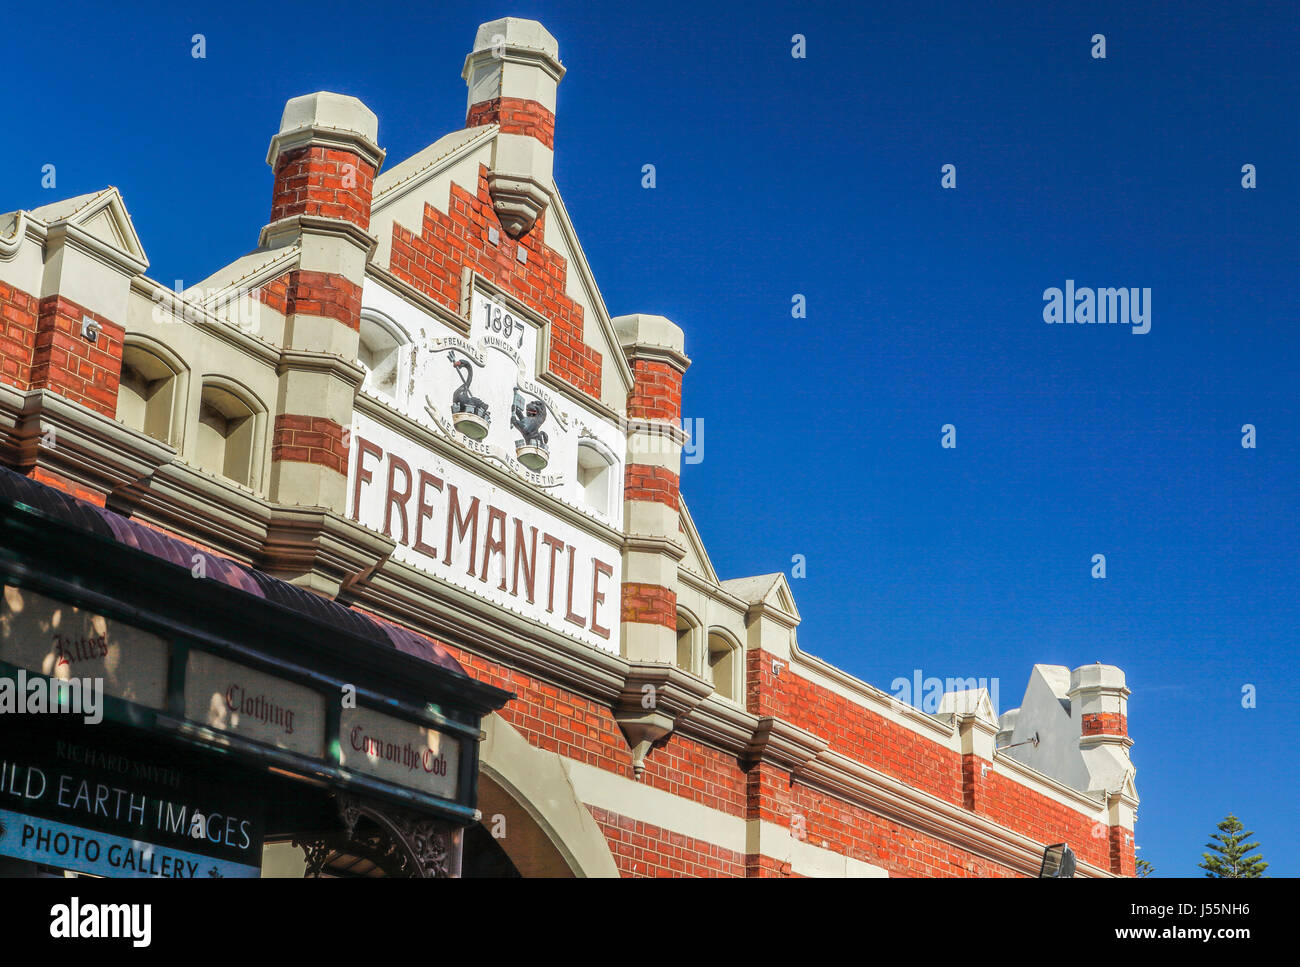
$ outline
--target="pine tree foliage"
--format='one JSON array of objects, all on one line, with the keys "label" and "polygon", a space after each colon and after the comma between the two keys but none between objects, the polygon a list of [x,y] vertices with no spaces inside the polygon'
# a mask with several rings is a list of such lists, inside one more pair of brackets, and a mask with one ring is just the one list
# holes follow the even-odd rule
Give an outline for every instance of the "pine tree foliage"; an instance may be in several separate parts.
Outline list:
[{"label": "pine tree foliage", "polygon": [[1217,825],[1218,833],[1211,835],[1211,842],[1205,845],[1211,852],[1203,853],[1203,861],[1197,865],[1205,871],[1206,878],[1261,878],[1269,864],[1264,861],[1259,853],[1250,854],[1260,846],[1257,842],[1244,842],[1254,835],[1253,831],[1245,831],[1243,825],[1235,816],[1230,814]]}]

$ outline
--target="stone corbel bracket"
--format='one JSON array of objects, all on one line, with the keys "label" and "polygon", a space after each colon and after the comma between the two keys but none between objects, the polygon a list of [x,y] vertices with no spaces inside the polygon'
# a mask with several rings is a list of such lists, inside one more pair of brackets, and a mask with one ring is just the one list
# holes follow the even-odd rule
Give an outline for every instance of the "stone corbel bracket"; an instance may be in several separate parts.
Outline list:
[{"label": "stone corbel bracket", "polygon": [[772,716],[766,716],[759,719],[757,728],[749,744],[745,758],[752,764],[762,762],[771,764],[795,777],[829,747],[828,741],[795,725]]},{"label": "stone corbel bracket", "polygon": [[515,172],[507,173],[491,170],[487,176],[489,193],[496,213],[507,233],[513,238],[518,238],[530,231],[549,203],[550,191],[538,178]]},{"label": "stone corbel bracket", "polygon": [[260,562],[266,572],[333,598],[365,584],[392,553],[395,542],[341,515],[323,508],[275,505],[272,509]]},{"label": "stone corbel bracket", "polygon": [[634,774],[639,779],[644,772],[646,755],[653,744],[671,732],[678,720],[687,715],[713,691],[711,684],[674,666],[653,662],[632,662],[629,666],[628,675],[614,709],[615,718],[631,746]]}]

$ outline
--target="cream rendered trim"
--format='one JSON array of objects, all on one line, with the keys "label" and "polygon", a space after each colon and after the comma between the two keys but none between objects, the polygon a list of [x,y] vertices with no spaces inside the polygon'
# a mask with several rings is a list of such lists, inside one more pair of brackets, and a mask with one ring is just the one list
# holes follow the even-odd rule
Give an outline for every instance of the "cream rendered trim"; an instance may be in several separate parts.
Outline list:
[{"label": "cream rendered trim", "polygon": [[156,357],[171,369],[175,380],[171,415],[166,443],[180,452],[184,449],[188,420],[191,369],[185,361],[171,346],[152,336],[134,331],[128,331],[124,339],[123,351],[129,348],[138,348]]},{"label": "cream rendered trim", "polygon": [[[823,790],[867,810],[1029,876],[1035,876],[1040,868],[1043,846],[990,820],[910,786],[835,752],[826,751],[808,765],[800,775],[800,782]],[[1085,876],[1112,877],[1111,873],[1079,860],[1079,869]]]},{"label": "cream rendered trim", "polygon": [[787,827],[760,820],[753,820],[748,823],[748,853],[761,855],[783,862],[790,862],[792,873],[811,878],[887,878],[891,875],[886,868],[874,865],[795,838]]},{"label": "cream rendered trim", "polygon": [[743,619],[749,607],[746,603],[709,582],[706,578],[686,569],[684,565],[679,568],[678,577],[680,582],[708,598],[712,601],[733,610],[739,618]]},{"label": "cream rendered trim", "polygon": [[78,225],[67,223],[59,223],[49,228],[46,238],[46,244],[56,246],[61,243],[69,245],[74,250],[120,273],[129,279],[144,272],[148,267],[148,262],[137,259],[111,246],[83,229]]},{"label": "cream rendered trim", "polygon": [[706,665],[709,652],[709,639],[714,636],[721,638],[732,653],[732,676],[731,689],[732,695],[739,698],[727,698],[717,693],[715,684],[714,697],[721,701],[744,708],[746,674],[745,670],[746,652],[744,645],[732,631],[724,626],[714,623],[704,629],[704,653]]},{"label": "cream rendered trim", "polygon": [[561,758],[561,763],[582,802],[634,820],[651,824],[667,830],[696,838],[743,855],[747,848],[747,823],[745,819],[714,809],[635,780],[568,758]]},{"label": "cream rendered trim", "polygon": [[811,673],[804,676],[813,682],[824,686],[866,709],[917,732],[930,731],[942,737],[944,745],[953,751],[960,751],[957,741],[957,731],[954,724],[942,722],[911,706],[900,702],[877,687],[858,679],[820,659],[803,652],[796,641],[791,642],[791,665],[802,665]]},{"label": "cream rendered trim", "polygon": [[[379,187],[380,176],[376,177],[375,191],[372,200],[372,224],[374,214],[439,174],[459,160],[459,155],[468,153],[494,137],[498,129],[496,123],[450,133],[443,138],[449,138],[471,131],[477,132],[432,160],[424,167],[408,175],[400,181]],[[390,177],[407,162],[403,161],[386,172],[384,178]],[[477,195],[477,185],[472,194]]]},{"label": "cream rendered trim", "polygon": [[[24,471],[35,464],[52,469],[92,489],[110,491],[151,475],[175,457],[175,449],[78,403],[71,402],[47,389],[22,391],[0,383],[0,448],[10,463]],[[53,429],[55,446],[47,449],[44,434]]]},{"label": "cream rendered trim", "polygon": [[558,754],[536,748],[494,712],[482,721],[485,737],[479,747],[481,771],[511,796],[539,826],[577,877],[617,877],[619,873],[604,835],[573,786],[563,760]]},{"label": "cream rendered trim", "polygon": [[268,150],[267,162],[273,169],[279,156],[305,146],[318,146],[346,152],[355,152],[378,171],[385,157],[386,151],[374,144],[368,133],[316,123],[310,123],[285,131],[280,131],[272,137]]},{"label": "cream rendered trim", "polygon": [[45,236],[45,231],[37,232],[33,221],[23,209],[16,213],[13,235],[8,237],[0,237],[0,260],[9,261],[15,256],[30,233],[34,239],[43,244]]},{"label": "cream rendered trim", "polygon": [[468,335],[470,328],[469,320],[452,311],[394,275],[390,271],[371,261],[366,268],[366,277],[381,285],[395,295],[411,303],[420,310],[463,335]]},{"label": "cream rendered trim", "polygon": [[694,740],[740,758],[744,758],[747,754],[759,725],[759,719],[745,710],[739,703],[728,701],[711,692],[705,699],[676,721],[674,731],[680,736]]},{"label": "cream rendered trim", "polygon": [[[242,489],[248,489],[260,495],[265,495],[268,483],[271,430],[270,425],[272,418],[267,405],[246,383],[220,373],[204,373],[198,380],[199,401],[201,406],[203,390],[210,386],[233,395],[248,407],[254,422],[252,449],[255,458],[250,471],[250,482],[246,485],[234,480],[230,481]],[[216,474],[223,479],[231,479],[222,474]],[[205,467],[197,468],[210,473]]]},{"label": "cream rendered trim", "polygon": [[552,208],[561,216],[556,221],[577,264],[580,278],[591,304],[597,311],[597,320],[611,350],[615,364],[624,381],[624,395],[633,388],[634,378],[631,367],[620,350],[621,344],[600,291],[595,282],[594,274],[577,237],[576,231],[557,185],[552,181]]},{"label": "cream rendered trim", "polygon": [[[167,307],[174,315],[178,324],[191,325],[270,366],[274,366],[279,362],[281,350],[270,342],[231,325],[199,304],[183,299],[172,289],[156,281],[143,276],[137,276],[132,281],[132,292],[160,304],[167,301]],[[158,293],[167,293],[168,298],[158,299]],[[226,286],[222,291],[228,290],[231,286]]]},{"label": "cream rendered trim", "polygon": [[298,245],[290,245],[271,252],[277,252],[264,263],[245,275],[227,281],[212,293],[208,301],[220,301],[221,296],[235,288],[251,289],[258,288],[269,282],[279,278],[299,263],[302,251]]},{"label": "cream rendered trim", "polygon": [[181,459],[175,459],[157,468],[154,473],[115,491],[109,497],[109,509],[141,518],[209,546],[245,564],[256,565],[266,541],[267,527],[273,515],[274,506],[253,490],[225,477],[208,472]]}]

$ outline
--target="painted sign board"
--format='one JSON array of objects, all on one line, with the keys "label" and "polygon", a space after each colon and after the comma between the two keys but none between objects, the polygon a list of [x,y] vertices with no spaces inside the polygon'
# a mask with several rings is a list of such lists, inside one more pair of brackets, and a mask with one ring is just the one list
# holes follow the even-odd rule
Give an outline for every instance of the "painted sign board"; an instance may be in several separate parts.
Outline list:
[{"label": "painted sign board", "polygon": [[188,655],[185,682],[185,717],[212,728],[269,744],[281,749],[316,758],[323,756],[325,737],[325,700],[322,695],[308,688],[201,651],[193,650]]},{"label": "painted sign board", "polygon": [[351,431],[347,513],[355,520],[396,540],[395,558],[501,607],[538,621],[554,631],[613,654],[620,653],[621,542],[609,532],[622,530],[626,431],[617,418],[576,394],[565,392],[546,376],[551,322],[474,275],[468,279],[465,300],[468,332],[437,322],[382,286],[366,284],[362,314],[386,320],[384,326],[403,334],[396,390],[374,395],[422,428],[422,435],[402,429],[403,424],[358,409]]},{"label": "painted sign board", "polygon": [[615,654],[619,652],[621,553],[616,546],[428,449],[363,414],[357,414],[353,430],[349,511],[352,518],[395,539],[394,557],[504,608],[537,620],[553,630]]},{"label": "painted sign board", "polygon": [[164,639],[138,628],[13,585],[0,586],[0,660],[57,679],[102,679],[104,694],[160,711],[165,705],[169,647]]},{"label": "painted sign board", "polygon": [[343,767],[444,799],[456,799],[459,790],[460,741],[428,727],[391,717],[367,708],[343,709],[340,733],[340,763]]},{"label": "painted sign board", "polygon": [[9,729],[0,735],[0,854],[76,871],[114,877],[163,877],[178,878],[257,877],[260,871],[263,829],[260,805],[228,770],[216,778],[201,774],[181,754],[129,739],[122,730],[103,725],[20,735]]}]

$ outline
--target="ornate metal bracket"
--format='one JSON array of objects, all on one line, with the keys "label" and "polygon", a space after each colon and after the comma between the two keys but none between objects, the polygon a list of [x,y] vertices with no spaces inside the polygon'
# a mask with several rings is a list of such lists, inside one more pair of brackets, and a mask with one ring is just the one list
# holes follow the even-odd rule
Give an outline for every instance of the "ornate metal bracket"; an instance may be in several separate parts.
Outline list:
[{"label": "ornate metal bracket", "polygon": [[[315,878],[324,875],[331,857],[339,853],[354,853],[369,859],[390,875],[424,878],[459,878],[461,864],[462,832],[459,828],[399,807],[367,801],[348,793],[339,793],[335,796],[344,830],[340,834],[292,841],[305,851],[307,862],[306,876]],[[357,827],[363,817],[377,828],[379,835],[359,836]]]}]

